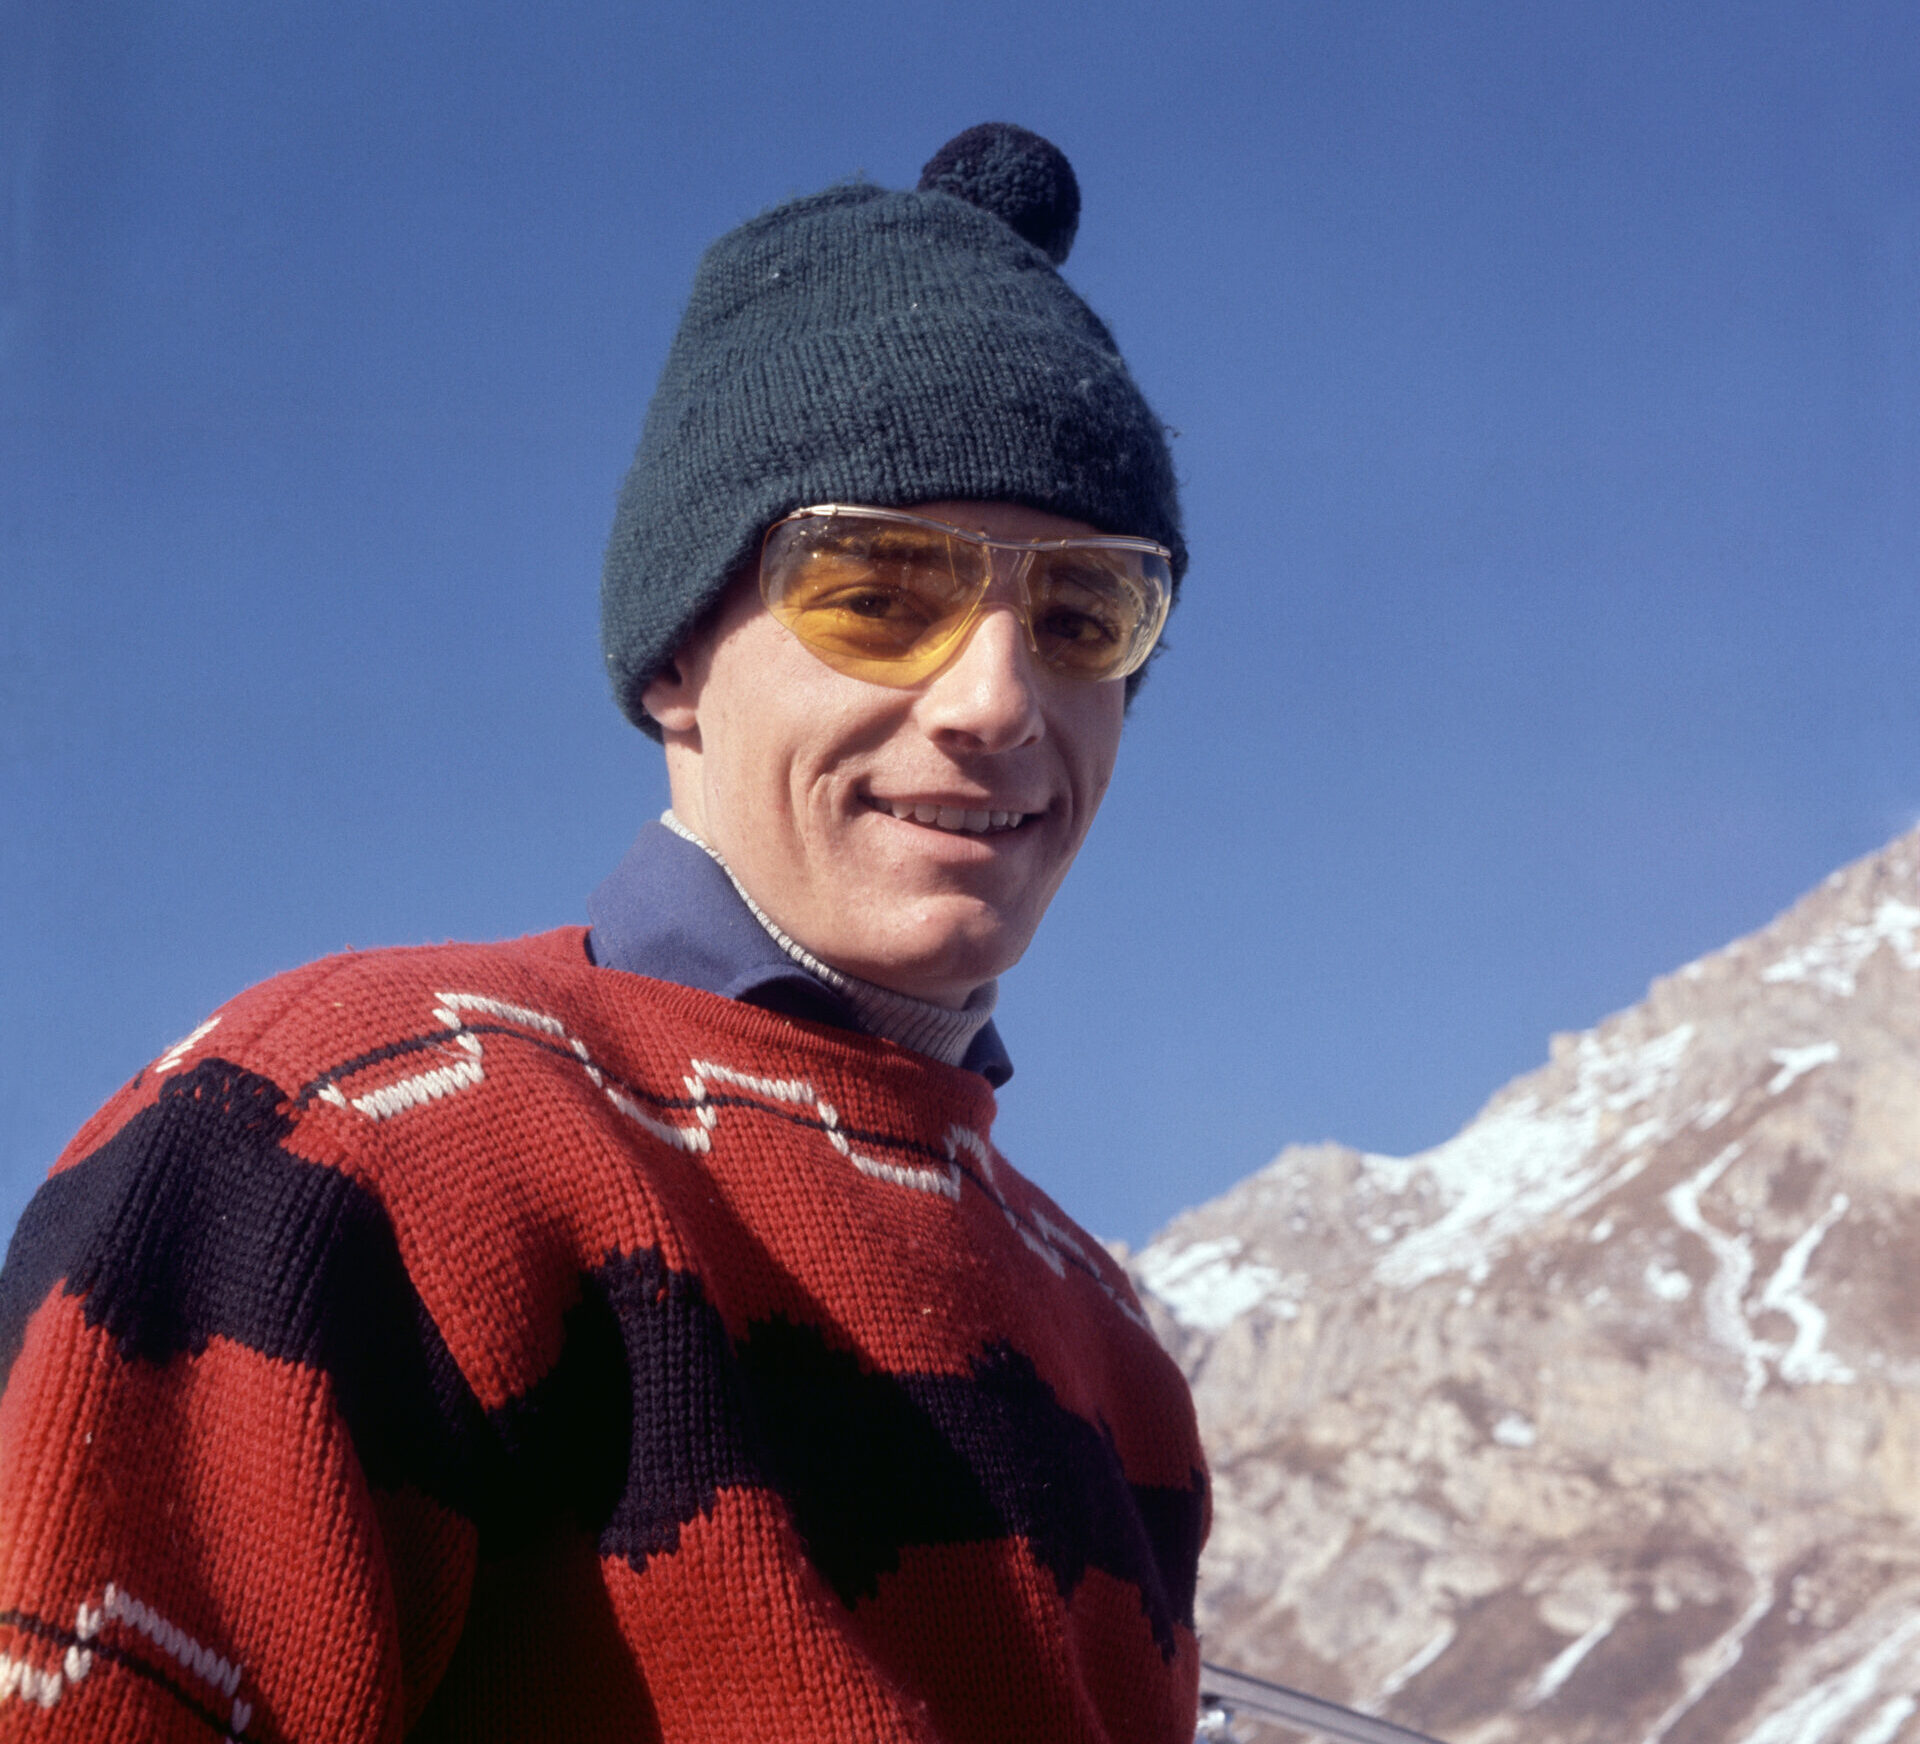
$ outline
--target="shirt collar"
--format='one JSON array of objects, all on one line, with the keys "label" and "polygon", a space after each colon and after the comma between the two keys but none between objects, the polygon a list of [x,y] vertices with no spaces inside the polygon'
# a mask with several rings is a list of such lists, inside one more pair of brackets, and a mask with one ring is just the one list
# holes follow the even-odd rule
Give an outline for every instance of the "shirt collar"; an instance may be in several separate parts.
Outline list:
[{"label": "shirt collar", "polygon": [[[797,1018],[856,1030],[861,1028],[846,1000],[789,956],[747,908],[724,869],[705,851],[656,822],[647,823],[615,870],[588,898],[589,950],[596,964],[738,999]],[[977,1033],[960,1063],[998,1088],[1010,1078],[1014,1068],[991,1020]]]}]

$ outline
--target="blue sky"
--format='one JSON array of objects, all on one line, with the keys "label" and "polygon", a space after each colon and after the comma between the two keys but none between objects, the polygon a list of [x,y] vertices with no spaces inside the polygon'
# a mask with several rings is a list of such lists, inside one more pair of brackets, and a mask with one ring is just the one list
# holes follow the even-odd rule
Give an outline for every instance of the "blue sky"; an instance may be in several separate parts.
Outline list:
[{"label": "blue sky", "polygon": [[759,208],[858,171],[897,187],[961,127],[1006,118],[1048,134],[1076,163],[1086,204],[1069,276],[1108,321],[1175,440],[1195,562],[1162,659],[1133,714],[1109,808],[1001,1008],[1017,1066],[997,1135],[1010,1155],[1098,1233],[1134,1240],[1301,1138],[1403,1153],[1442,1140],[1559,1030],[1586,1026],[1920,817],[1920,11],[1890,4],[1142,4],[506,5],[0,1],[0,1230],[92,1106],[239,986],[342,946],[507,935],[568,923],[665,792],[657,755],[607,700],[595,647],[596,578],[612,502],[700,247]]}]

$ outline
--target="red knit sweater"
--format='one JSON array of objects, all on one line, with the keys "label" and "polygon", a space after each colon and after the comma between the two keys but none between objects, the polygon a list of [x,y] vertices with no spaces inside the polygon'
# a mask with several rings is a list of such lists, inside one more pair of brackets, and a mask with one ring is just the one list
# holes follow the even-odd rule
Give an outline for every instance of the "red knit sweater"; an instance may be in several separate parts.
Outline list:
[{"label": "red knit sweater", "polygon": [[1198,1668],[1191,1609],[1207,1492],[1187,1389],[1146,1328],[1122,1271],[991,1148],[992,1094],[977,1076],[856,1034],[806,1026],[716,996],[591,966],[575,929],[504,945],[373,953],[326,961],[250,990],[142,1073],[79,1134],[19,1224],[0,1291],[0,1735],[20,1739],[1012,1739],[1190,1739]]}]

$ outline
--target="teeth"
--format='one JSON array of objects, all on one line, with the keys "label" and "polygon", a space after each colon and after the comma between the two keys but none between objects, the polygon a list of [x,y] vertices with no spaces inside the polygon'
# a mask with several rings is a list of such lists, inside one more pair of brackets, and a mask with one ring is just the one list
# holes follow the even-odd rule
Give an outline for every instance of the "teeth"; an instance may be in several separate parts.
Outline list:
[{"label": "teeth", "polygon": [[1006,810],[976,810],[939,806],[929,803],[879,802],[897,820],[914,822],[956,832],[983,833],[1015,827],[1025,821],[1026,813]]}]

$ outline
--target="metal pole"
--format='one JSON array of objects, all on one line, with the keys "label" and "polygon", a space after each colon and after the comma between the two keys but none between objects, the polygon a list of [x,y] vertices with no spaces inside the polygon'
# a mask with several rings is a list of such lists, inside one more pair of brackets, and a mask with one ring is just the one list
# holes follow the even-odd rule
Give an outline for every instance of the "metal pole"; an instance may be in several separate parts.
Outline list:
[{"label": "metal pole", "polygon": [[1210,1707],[1284,1724],[1342,1744],[1439,1744],[1424,1734],[1293,1689],[1203,1662],[1201,1680],[1202,1711]]}]

